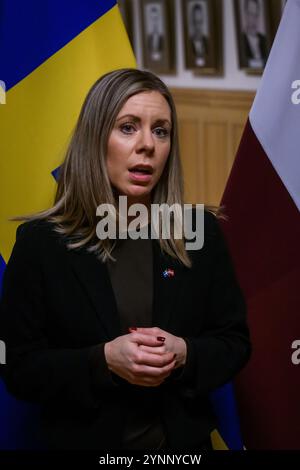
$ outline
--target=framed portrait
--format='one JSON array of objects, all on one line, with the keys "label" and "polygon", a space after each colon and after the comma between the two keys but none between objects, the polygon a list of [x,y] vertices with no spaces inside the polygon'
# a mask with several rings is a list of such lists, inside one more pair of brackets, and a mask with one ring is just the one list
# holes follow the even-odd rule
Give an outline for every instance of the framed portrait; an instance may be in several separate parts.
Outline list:
[{"label": "framed portrait", "polygon": [[275,37],[283,12],[287,2],[287,0],[271,0],[271,10],[272,26],[272,30],[273,38]]},{"label": "framed portrait", "polygon": [[222,0],[182,0],[182,12],[184,37],[185,65],[187,69],[193,69],[197,74],[212,75],[221,75],[223,71],[222,26]]},{"label": "framed portrait", "polygon": [[251,74],[262,74],[265,65],[272,45],[274,34],[272,26],[272,16],[270,8],[270,2],[267,0],[234,0],[236,30],[239,64],[240,68]]},{"label": "framed portrait", "polygon": [[173,0],[141,0],[142,33],[143,41],[143,61],[144,67],[157,73],[166,74],[171,74],[175,72],[175,56],[174,23],[174,10],[175,6]]},{"label": "framed portrait", "polygon": [[132,0],[117,0],[118,5],[120,10],[123,21],[129,38],[132,48],[135,49],[134,38],[134,30],[133,15],[133,11]]}]

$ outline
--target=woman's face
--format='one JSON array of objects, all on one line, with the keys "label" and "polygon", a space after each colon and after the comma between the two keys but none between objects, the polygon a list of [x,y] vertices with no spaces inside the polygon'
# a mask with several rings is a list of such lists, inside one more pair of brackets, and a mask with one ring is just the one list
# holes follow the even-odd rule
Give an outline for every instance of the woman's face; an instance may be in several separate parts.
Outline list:
[{"label": "woman's face", "polygon": [[108,139],[107,166],[108,175],[112,185],[117,190],[118,194],[128,196],[128,206],[132,203],[138,202],[149,203],[151,191],[159,180],[169,155],[171,143],[171,110],[166,100],[158,91],[150,91],[140,93],[129,98],[120,111],[117,117],[112,131]]}]

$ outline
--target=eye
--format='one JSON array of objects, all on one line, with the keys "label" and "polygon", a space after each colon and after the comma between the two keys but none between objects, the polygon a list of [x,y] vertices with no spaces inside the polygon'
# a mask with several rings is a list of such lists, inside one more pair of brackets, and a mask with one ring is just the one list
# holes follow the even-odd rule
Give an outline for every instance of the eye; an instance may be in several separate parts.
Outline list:
[{"label": "eye", "polygon": [[155,134],[157,136],[161,138],[168,137],[170,135],[170,131],[167,129],[163,127],[158,127],[153,130],[153,131]]},{"label": "eye", "polygon": [[132,134],[135,130],[135,128],[133,124],[129,123],[125,123],[120,126],[121,133],[122,131],[125,134]]}]

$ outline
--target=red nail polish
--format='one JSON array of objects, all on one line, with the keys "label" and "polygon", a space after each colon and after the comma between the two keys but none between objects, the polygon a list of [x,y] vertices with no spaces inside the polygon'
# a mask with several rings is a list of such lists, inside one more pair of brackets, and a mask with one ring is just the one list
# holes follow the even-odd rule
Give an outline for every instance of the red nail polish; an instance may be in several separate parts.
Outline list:
[{"label": "red nail polish", "polygon": [[158,335],[157,340],[161,341],[165,341],[165,337],[161,336],[159,336]]}]

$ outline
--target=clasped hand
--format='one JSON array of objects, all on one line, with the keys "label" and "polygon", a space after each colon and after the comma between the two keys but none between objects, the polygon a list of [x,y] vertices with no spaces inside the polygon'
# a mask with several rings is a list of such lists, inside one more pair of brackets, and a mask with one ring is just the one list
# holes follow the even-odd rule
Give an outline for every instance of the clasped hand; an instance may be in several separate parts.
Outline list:
[{"label": "clasped hand", "polygon": [[173,335],[157,327],[151,327],[149,328],[143,328],[129,329],[129,334],[120,336],[111,341],[106,343],[104,349],[106,359],[109,369],[132,384],[144,386],[159,386],[170,375],[173,370],[185,364],[186,356],[186,343],[184,339]]}]

